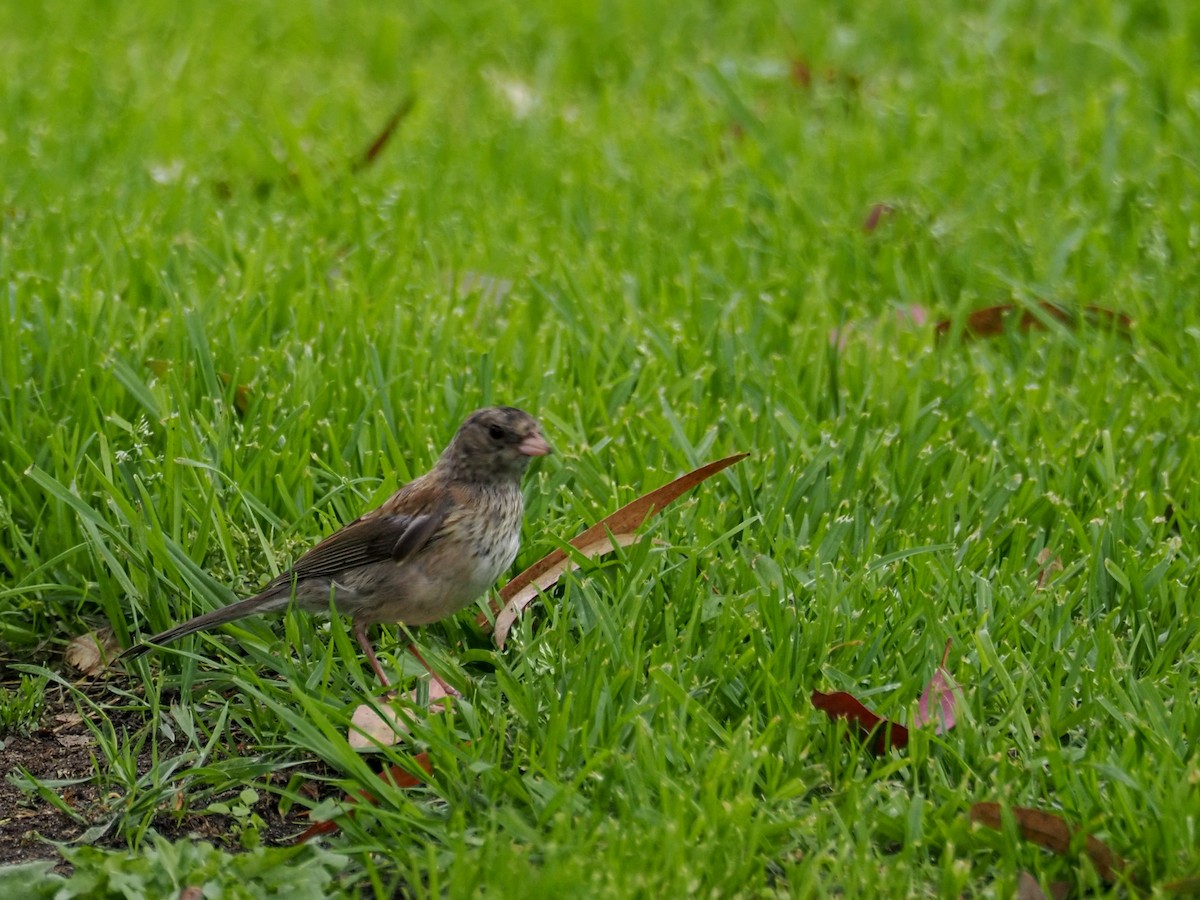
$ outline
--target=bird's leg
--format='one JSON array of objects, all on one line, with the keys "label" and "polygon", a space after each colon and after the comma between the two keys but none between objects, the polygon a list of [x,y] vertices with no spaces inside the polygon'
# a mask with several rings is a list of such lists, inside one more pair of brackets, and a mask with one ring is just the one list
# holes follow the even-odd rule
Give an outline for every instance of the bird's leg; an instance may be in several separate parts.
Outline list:
[{"label": "bird's leg", "polygon": [[421,655],[416,647],[415,643],[409,643],[408,648],[409,652],[415,657],[442,689],[446,696],[457,697],[461,697],[460,693],[441,678],[425,660]]},{"label": "bird's leg", "polygon": [[362,622],[354,623],[353,634],[364,651],[370,664],[384,687],[389,687],[390,683],[381,666],[373,649],[367,633],[367,625]]}]

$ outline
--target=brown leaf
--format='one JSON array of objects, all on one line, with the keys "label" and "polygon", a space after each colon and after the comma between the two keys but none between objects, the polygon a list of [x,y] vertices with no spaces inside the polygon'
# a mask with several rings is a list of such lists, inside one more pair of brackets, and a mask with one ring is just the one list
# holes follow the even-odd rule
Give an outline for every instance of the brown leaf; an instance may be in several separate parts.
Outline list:
[{"label": "brown leaf", "polygon": [[120,654],[119,644],[111,627],[103,627],[78,636],[71,640],[64,653],[65,662],[86,676],[94,676],[105,670],[110,662]]},{"label": "brown leaf", "polygon": [[[1011,807],[1010,812],[1024,838],[1045,848],[1064,855],[1070,851],[1072,839],[1081,830],[1070,825],[1059,816],[1039,810],[1022,807]],[[1085,836],[1084,850],[1092,861],[1102,879],[1109,883],[1115,882],[1118,876],[1126,867],[1126,863],[1101,841],[1090,836]],[[1002,829],[1001,805],[992,801],[973,804],[970,811],[970,819],[997,830]]]},{"label": "brown leaf", "polygon": [[[540,594],[554,585],[564,573],[578,569],[580,565],[575,557],[564,557],[514,594],[507,598],[507,602],[497,615],[494,627],[494,641],[498,648],[503,649],[512,626],[520,615]],[[576,549],[580,554],[589,559],[595,559],[613,551],[618,547],[626,547],[636,542],[640,537],[633,533],[604,535],[594,543]]]},{"label": "brown leaf", "polygon": [[1016,896],[1016,900],[1048,900],[1047,895],[1045,894],[1036,878],[1027,871],[1022,871],[1018,878]]},{"label": "brown leaf", "polygon": [[865,738],[873,736],[870,746],[875,755],[883,755],[890,748],[902,749],[906,747],[909,739],[908,728],[889,721],[871,711],[852,695],[846,692],[836,692],[829,695],[813,689],[811,697],[812,704],[833,719],[842,718],[855,725],[860,735]]},{"label": "brown leaf", "polygon": [[[363,751],[374,751],[397,742],[411,730],[411,712],[403,706],[380,706],[378,710],[367,704],[361,704],[354,711],[348,735],[348,742],[352,749]],[[445,710],[453,698],[447,693],[443,684],[433,679],[428,686],[428,704],[431,709],[436,705],[438,712]],[[405,695],[406,703],[411,706],[417,704],[417,690],[412,690]]]},{"label": "brown leaf", "polygon": [[1051,883],[1049,895],[1044,892],[1035,877],[1029,873],[1023,871],[1018,878],[1017,891],[1016,896],[1017,900],[1066,900],[1070,892],[1070,884],[1060,881]]},{"label": "brown leaf", "polygon": [[1042,590],[1055,575],[1063,571],[1063,565],[1061,559],[1053,554],[1053,552],[1049,547],[1045,547],[1038,553],[1037,562],[1040,567],[1036,581],[1036,589]]},{"label": "brown leaf", "polygon": [[[252,399],[252,391],[248,385],[243,384],[235,386],[234,395],[234,405],[239,414],[243,416],[247,413]],[[143,362],[150,370],[160,377],[165,377],[173,368],[173,364],[168,360],[148,358]],[[228,387],[232,382],[232,376],[224,372],[218,372],[217,376],[223,386]],[[191,369],[189,365],[185,370],[190,374]]]},{"label": "brown leaf", "polygon": [[1169,893],[1188,895],[1200,895],[1200,875],[1196,875],[1177,880],[1163,885],[1163,890]]},{"label": "brown leaf", "polygon": [[808,62],[801,58],[795,58],[791,64],[790,77],[792,82],[798,87],[807,89],[811,87],[813,74],[812,69]]},{"label": "brown leaf", "polygon": [[[397,788],[415,787],[423,783],[422,779],[395,764],[379,774],[381,780],[390,782]],[[339,829],[336,822],[331,820],[316,822],[295,838],[294,843],[302,843],[314,837],[334,833]],[[362,803],[373,805],[378,803],[377,797],[364,789],[347,796],[343,799],[351,804]],[[427,774],[432,775],[432,765],[425,751],[413,756],[413,762]],[[353,808],[346,813],[353,816]]]},{"label": "brown leaf", "polygon": [[[628,546],[636,537],[635,533],[642,524],[680,496],[718,472],[746,458],[749,453],[738,453],[704,465],[636,499],[584,531],[568,543],[590,559],[613,551],[618,546]],[[499,593],[503,608],[492,602],[492,613],[497,614],[495,640],[502,649],[513,619],[537,596],[537,589],[547,590],[566,572],[579,566],[560,548],[554,550],[509,581]],[[490,626],[487,615],[480,614],[478,623],[485,628]],[[532,596],[523,589],[536,584]],[[501,632],[501,616],[505,627]]]},{"label": "brown leaf", "polygon": [[400,124],[411,112],[415,105],[415,95],[405,97],[388,118],[383,128],[372,141],[352,166],[352,170],[356,172],[366,168],[375,161],[392,137]]},{"label": "brown leaf", "polygon": [[[808,59],[798,57],[791,60],[789,78],[793,85],[800,89],[806,90],[812,87],[815,77],[815,69]],[[829,65],[822,71],[823,81],[830,85],[855,90],[860,86],[860,79],[855,75],[843,72]]]},{"label": "brown leaf", "polygon": [[885,219],[889,218],[895,213],[896,209],[893,205],[886,203],[875,203],[871,208],[862,226],[862,230],[867,233],[872,233],[880,226]]},{"label": "brown leaf", "polygon": [[[1047,301],[1041,301],[1036,304],[1041,313],[1041,317],[1032,310],[1015,304],[1003,304],[977,310],[971,313],[964,324],[962,335],[963,340],[1002,335],[1013,327],[1022,332],[1045,329],[1045,318],[1053,319],[1071,328],[1077,328],[1082,324],[1110,328],[1128,337],[1133,326],[1130,316],[1103,307],[1091,305],[1076,311]],[[945,319],[936,324],[936,333],[939,338],[946,336],[953,326],[953,319]]]}]

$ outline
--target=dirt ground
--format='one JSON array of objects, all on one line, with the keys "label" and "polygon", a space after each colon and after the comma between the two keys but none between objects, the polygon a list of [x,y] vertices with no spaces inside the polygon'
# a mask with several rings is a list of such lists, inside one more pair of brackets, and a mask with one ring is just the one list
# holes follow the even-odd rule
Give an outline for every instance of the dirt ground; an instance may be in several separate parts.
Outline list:
[{"label": "dirt ground", "polygon": [[[66,691],[51,684],[46,691],[46,706],[37,727],[26,734],[10,733],[0,740],[0,861],[0,865],[43,859],[61,859],[57,849],[48,841],[69,842],[78,840],[90,826],[105,820],[104,810],[115,798],[100,798],[96,787],[86,781],[94,775],[94,739]],[[232,848],[237,845],[233,818],[211,814],[185,816],[180,820],[164,811],[155,821],[155,831],[169,838],[193,837]],[[278,798],[262,790],[255,811],[267,825],[261,834],[264,844],[287,844],[310,824],[303,809],[293,808],[286,819],[278,812]],[[82,780],[80,784],[54,788],[65,804],[79,815],[79,820],[62,812],[36,792],[27,791],[18,784],[22,770],[39,779]],[[117,712],[110,715],[115,726],[133,731],[144,724],[139,715]],[[96,843],[101,846],[123,847],[125,843],[107,834]],[[150,770],[149,750],[139,760],[138,773]],[[61,861],[58,871],[67,871],[67,864]],[[160,745],[160,751],[169,751],[170,745]],[[279,773],[281,783],[289,776]]]}]

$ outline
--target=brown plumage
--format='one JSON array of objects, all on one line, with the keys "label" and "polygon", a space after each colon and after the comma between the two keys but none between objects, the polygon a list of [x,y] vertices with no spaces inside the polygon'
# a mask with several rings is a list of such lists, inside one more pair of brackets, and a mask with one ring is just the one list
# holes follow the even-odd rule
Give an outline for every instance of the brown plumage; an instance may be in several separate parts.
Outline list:
[{"label": "brown plumage", "polygon": [[382,683],[388,683],[366,633],[370,625],[387,621],[422,626],[453,614],[486,592],[514,559],[518,548],[523,510],[520,480],[531,458],[552,452],[535,418],[512,406],[481,409],[467,417],[430,472],[404,485],[382,505],[335,532],[300,557],[289,571],[272,580],[257,595],[196,617],[152,637],[127,651],[124,657],[133,658],[161,644],[250,615],[285,610],[294,597],[297,606],[311,612],[327,612],[331,598],[337,611],[353,618],[353,632]]}]

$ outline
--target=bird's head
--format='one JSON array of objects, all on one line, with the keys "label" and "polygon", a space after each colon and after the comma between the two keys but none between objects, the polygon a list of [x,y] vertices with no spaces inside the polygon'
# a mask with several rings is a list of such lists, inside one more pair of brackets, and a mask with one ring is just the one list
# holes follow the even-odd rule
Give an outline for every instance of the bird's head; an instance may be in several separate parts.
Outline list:
[{"label": "bird's head", "polygon": [[538,422],[528,413],[513,407],[493,407],[479,410],[471,414],[460,427],[439,461],[439,467],[449,468],[452,477],[472,481],[486,481],[519,480],[533,457],[546,455],[552,452]]}]

